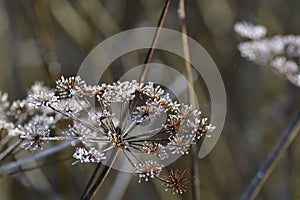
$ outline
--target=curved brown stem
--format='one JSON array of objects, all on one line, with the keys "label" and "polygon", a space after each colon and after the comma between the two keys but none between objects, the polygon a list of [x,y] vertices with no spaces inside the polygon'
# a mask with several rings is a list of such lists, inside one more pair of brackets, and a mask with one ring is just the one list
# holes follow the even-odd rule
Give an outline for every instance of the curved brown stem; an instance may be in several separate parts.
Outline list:
[{"label": "curved brown stem", "polygon": [[146,58],[144,62],[144,66],[140,76],[139,81],[142,82],[144,81],[148,70],[150,60],[152,59],[156,44],[162,27],[164,22],[169,8],[170,2],[170,0],[166,0],[165,3],[165,4],[160,17],[157,25],[157,29],[154,36],[151,46],[151,47],[147,54]]}]

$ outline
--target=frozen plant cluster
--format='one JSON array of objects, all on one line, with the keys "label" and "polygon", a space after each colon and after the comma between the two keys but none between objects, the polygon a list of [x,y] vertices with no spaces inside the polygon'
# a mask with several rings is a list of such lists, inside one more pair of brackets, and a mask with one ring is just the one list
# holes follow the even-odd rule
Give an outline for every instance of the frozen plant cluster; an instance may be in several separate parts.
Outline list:
[{"label": "frozen plant cluster", "polygon": [[267,33],[266,27],[259,25],[254,25],[250,23],[244,22],[240,22],[235,24],[234,29],[236,33],[243,37],[248,39],[247,41],[243,42],[238,45],[238,49],[243,57],[252,62],[258,65],[267,65],[272,69],[286,77],[290,82],[299,87],[300,87],[300,69],[299,65],[300,51],[300,35],[277,35],[270,37],[264,37]]},{"label": "frozen plant cluster", "polygon": [[169,94],[161,87],[151,82],[147,83],[140,83],[134,80],[109,84],[89,85],[78,76],[66,78],[62,77],[56,81],[56,89],[49,88],[38,82],[32,86],[27,98],[9,103],[7,94],[0,93],[0,128],[1,138],[8,138],[4,141],[12,139],[15,143],[2,144],[2,147],[13,145],[14,148],[1,149],[0,158],[2,162],[8,155],[12,155],[20,149],[31,151],[42,150],[46,144],[62,141],[78,141],[73,157],[75,160],[73,164],[77,163],[100,162],[104,161],[115,152],[123,157],[134,170],[139,179],[147,181],[152,178],[156,178],[164,184],[168,190],[181,194],[185,192],[189,183],[186,170],[172,170],[168,176],[163,177],[159,175],[163,168],[162,161],[168,159],[170,155],[181,155],[188,154],[191,147],[202,137],[210,136],[215,127],[209,123],[207,118],[201,116],[201,112],[188,105],[181,104],[171,99]]}]

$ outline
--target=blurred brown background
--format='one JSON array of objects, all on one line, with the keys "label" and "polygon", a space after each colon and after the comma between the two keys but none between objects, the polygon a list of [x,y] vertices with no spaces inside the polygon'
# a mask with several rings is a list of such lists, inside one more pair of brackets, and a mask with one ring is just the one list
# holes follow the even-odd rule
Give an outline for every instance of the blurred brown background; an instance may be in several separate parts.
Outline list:
[{"label": "blurred brown background", "polygon": [[[227,94],[228,107],[225,128],[217,144],[211,153],[200,161],[202,199],[223,200],[239,199],[254,174],[300,107],[299,89],[265,67],[257,67],[241,58],[236,47],[241,40],[233,31],[233,26],[236,21],[244,20],[265,25],[268,29],[268,35],[281,34],[298,34],[300,30],[300,0],[186,0],[188,34],[207,50],[218,66],[223,78]],[[54,86],[54,80],[63,75],[67,76],[74,75],[85,57],[97,44],[109,37],[122,31],[138,27],[156,26],[164,1],[157,0],[7,0],[0,0],[0,89],[9,93],[11,100],[25,97],[27,89],[38,79],[50,86]],[[90,164],[71,166],[72,160],[39,168],[38,172],[27,173],[25,175],[21,173],[14,177],[0,177],[0,199],[79,199],[84,187],[95,165]],[[300,136],[293,143],[268,180],[258,198],[266,200],[300,199],[300,161],[299,152]],[[138,177],[133,177],[113,171],[94,199],[174,199],[191,199],[189,191],[181,197],[165,192],[159,182],[138,183]],[[112,82],[126,68],[122,66],[142,64],[146,53],[142,50],[139,54],[129,55],[116,61],[104,79]],[[173,0],[165,22],[164,27],[180,31],[180,22],[177,15],[178,1]],[[188,157],[183,157],[170,167],[175,168],[188,168]],[[155,56],[171,66],[173,55],[164,55],[158,52]],[[72,154],[72,152],[65,151],[50,157],[46,160],[56,160]]]}]

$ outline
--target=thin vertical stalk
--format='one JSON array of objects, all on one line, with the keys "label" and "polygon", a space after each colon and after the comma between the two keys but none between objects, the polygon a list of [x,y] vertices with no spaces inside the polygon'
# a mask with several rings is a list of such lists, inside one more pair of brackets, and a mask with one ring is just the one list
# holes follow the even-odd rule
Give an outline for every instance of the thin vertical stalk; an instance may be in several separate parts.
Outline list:
[{"label": "thin vertical stalk", "polygon": [[189,48],[187,31],[186,20],[185,4],[185,0],[180,0],[179,4],[179,8],[178,12],[180,20],[181,20],[181,25],[182,39],[183,49],[185,60],[185,64],[186,76],[189,83],[188,88],[188,98],[189,102],[191,105],[195,105],[195,103],[193,95],[193,82],[191,65],[189,61],[190,61],[190,55]]},{"label": "thin vertical stalk", "polygon": [[[187,32],[186,19],[185,4],[185,0],[180,0],[179,3],[179,8],[178,12],[181,23],[182,40],[184,56],[185,58],[185,64],[186,76],[189,84],[188,85],[188,96],[189,104],[191,105],[195,105],[195,103],[193,93],[193,81],[191,65],[189,61],[190,61],[190,56],[188,40]],[[192,181],[192,194],[193,200],[200,200],[200,177],[199,164],[196,154],[197,156],[197,147],[195,144],[192,148],[191,153],[191,158],[190,162],[191,174],[193,178]]]},{"label": "thin vertical stalk", "polygon": [[[95,182],[92,187],[88,190],[84,190],[89,192],[83,193],[81,200],[89,200],[92,198],[93,198],[97,191],[101,186],[108,175],[111,169],[110,165],[111,166],[112,166],[118,154],[118,149],[114,149],[111,155],[110,156],[108,161],[104,166],[100,174]],[[92,181],[94,177],[95,176],[91,176],[93,177],[89,180]],[[96,169],[94,173],[97,173],[98,170]],[[97,167],[100,166],[101,163],[99,163]],[[91,185],[90,182],[89,185]]]},{"label": "thin vertical stalk", "polygon": [[86,185],[81,197],[82,200],[86,195],[87,195],[88,191],[92,184],[94,179],[95,179],[96,176],[99,170],[102,165],[102,164],[103,163],[99,162],[93,172],[93,173],[88,182],[87,185]]},{"label": "thin vertical stalk", "polygon": [[262,166],[255,175],[244,193],[242,197],[242,200],[251,200],[255,199],[258,194],[266,181],[275,167],[286,151],[299,132],[300,130],[300,112],[299,112],[285,131],[280,139],[268,156],[266,160]]},{"label": "thin vertical stalk", "polygon": [[166,17],[167,13],[169,9],[170,4],[170,0],[166,0],[165,3],[165,4],[160,17],[157,25],[157,29],[155,33],[154,38],[151,44],[151,47],[147,54],[146,58],[144,62],[144,66],[140,76],[139,81],[142,82],[144,81],[147,73],[150,61],[152,59],[156,44],[162,27]]}]

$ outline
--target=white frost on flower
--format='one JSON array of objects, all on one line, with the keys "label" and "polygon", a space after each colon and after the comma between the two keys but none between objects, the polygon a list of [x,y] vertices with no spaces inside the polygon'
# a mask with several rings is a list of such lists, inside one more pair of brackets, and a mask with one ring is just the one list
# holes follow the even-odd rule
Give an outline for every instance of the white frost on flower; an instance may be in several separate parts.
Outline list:
[{"label": "white frost on flower", "polygon": [[195,134],[197,139],[201,139],[199,138],[203,136],[210,137],[211,137],[211,133],[215,130],[216,127],[211,124],[209,124],[208,119],[209,118],[195,118],[195,120],[193,121],[188,121],[188,126],[192,128],[192,133],[194,133]]},{"label": "white frost on flower", "polygon": [[63,112],[69,115],[79,115],[81,111],[85,109],[88,106],[86,102],[81,100],[75,100],[71,98],[66,99],[58,100],[61,102],[57,103],[56,107],[56,110]]},{"label": "white frost on flower", "polygon": [[29,105],[29,104],[27,100],[17,100],[13,102],[8,112],[7,113],[8,115],[13,117],[16,121],[17,119],[17,123],[21,123],[25,121],[31,116],[35,113],[35,110],[33,106]]},{"label": "white frost on flower", "polygon": [[181,117],[182,118],[189,120],[190,119],[201,115],[201,111],[197,110],[198,109],[194,109],[192,105],[187,105],[181,104],[179,108],[178,113]]},{"label": "white frost on flower", "polygon": [[[97,163],[101,161],[102,160],[106,159],[105,155],[97,150],[98,149],[92,148],[91,148],[88,150],[84,148],[76,148],[76,152],[73,155],[73,157],[82,163],[86,163],[90,162],[95,163],[95,162]],[[72,163],[74,164],[78,163],[76,162]]]},{"label": "white frost on flower", "polygon": [[259,25],[253,25],[252,23],[246,22],[239,22],[234,25],[234,31],[241,36],[246,38],[253,39],[258,39],[263,37],[266,35],[267,31],[266,27]]},{"label": "white frost on flower", "polygon": [[28,95],[32,95],[42,93],[53,93],[54,91],[55,90],[48,88],[50,87],[45,86],[43,82],[41,81],[35,81],[34,84],[33,84],[28,92]]},{"label": "white frost on flower", "polygon": [[134,80],[130,81],[128,81],[120,82],[121,81],[116,82],[111,85],[106,85],[105,91],[103,95],[100,97],[104,98],[105,101],[112,102],[127,102],[131,100],[135,97],[135,91],[140,87],[140,83]]},{"label": "white frost on flower", "polygon": [[38,115],[34,115],[30,121],[30,122],[38,124],[44,126],[46,128],[55,128],[55,126],[60,118],[55,116],[49,115],[42,113],[44,114]]},{"label": "white frost on flower", "polygon": [[37,107],[46,106],[55,106],[55,102],[56,103],[58,102],[58,98],[55,96],[54,92],[48,92],[40,91],[36,91],[36,92],[29,95],[28,101],[33,104]]},{"label": "white frost on flower", "polygon": [[148,125],[152,119],[156,117],[162,113],[163,112],[163,108],[160,106],[154,103],[150,103],[146,102],[146,105],[141,106],[137,106],[132,112],[131,116],[132,120],[136,122],[137,125]]},{"label": "white frost on flower", "polygon": [[250,61],[254,62],[257,64],[266,64],[272,59],[274,55],[279,55],[284,53],[286,45],[285,40],[282,36],[275,36],[273,37],[268,39],[264,39],[251,41],[244,42],[239,44],[238,47],[239,51],[240,51],[242,56]]},{"label": "white frost on flower", "polygon": [[166,147],[161,144],[157,143],[153,143],[145,142],[143,146],[143,152],[147,153],[148,154],[152,154],[159,158],[160,160],[164,160],[168,158],[169,156],[169,155],[166,151]]},{"label": "white frost on flower", "polygon": [[162,171],[163,165],[160,164],[155,161],[151,160],[147,161],[144,162],[146,163],[139,163],[139,164],[135,166],[136,170],[135,172],[139,177],[139,184],[143,178],[144,179],[146,180],[144,181],[148,181],[150,177],[151,178],[155,178],[153,177],[158,176],[161,171]]},{"label": "white frost on flower", "polygon": [[295,73],[299,71],[298,66],[295,62],[290,60],[286,60],[286,58],[281,56],[280,57],[276,57],[275,59],[271,61],[270,65],[275,68],[281,73]]},{"label": "white frost on flower", "polygon": [[160,96],[164,94],[164,90],[158,85],[159,86],[155,86],[153,82],[148,82],[148,84],[145,84],[143,88],[143,92],[149,96],[151,97]]},{"label": "white frost on flower", "polygon": [[2,112],[8,108],[9,106],[8,98],[8,94],[6,93],[2,93],[0,90],[0,112]]},{"label": "white frost on flower", "polygon": [[58,94],[59,98],[65,99],[66,98],[70,98],[74,96],[82,96],[86,94],[86,92],[90,92],[90,88],[86,85],[85,81],[80,78],[82,77],[76,76],[77,77],[71,76],[73,77],[66,78],[63,76],[58,80],[56,82],[56,90]]},{"label": "white frost on flower", "polygon": [[191,146],[194,144],[195,144],[195,139],[194,135],[183,135],[181,136],[177,135],[172,138],[171,138],[169,143],[167,144],[166,148],[171,151],[172,154],[180,154],[185,155],[183,154],[188,154]]},{"label": "white frost on flower", "polygon": [[235,23],[234,30],[240,35],[245,38],[252,39],[245,42],[240,43],[238,46],[241,56],[250,61],[258,65],[266,65],[271,67],[275,69],[280,73],[284,75],[287,79],[295,85],[300,87],[299,79],[300,71],[299,63],[300,57],[300,35],[276,35],[272,37],[266,38],[264,37],[266,32],[265,28],[262,28],[262,26],[255,26],[251,24],[247,23]]},{"label": "white frost on flower", "polygon": [[23,148],[27,150],[33,150],[42,149],[44,144],[49,141],[50,131],[50,130],[40,125],[32,124],[27,125],[23,128],[24,127],[19,127],[19,130],[23,131],[21,133],[20,138],[24,140],[22,147]]},{"label": "white frost on flower", "polygon": [[0,134],[8,135],[11,136],[15,136],[11,134],[13,134],[13,131],[15,127],[13,123],[5,121],[6,120],[0,120]]},{"label": "white frost on flower", "polygon": [[299,73],[297,74],[291,75],[287,75],[287,79],[295,85],[299,87],[300,87],[300,74]]}]

